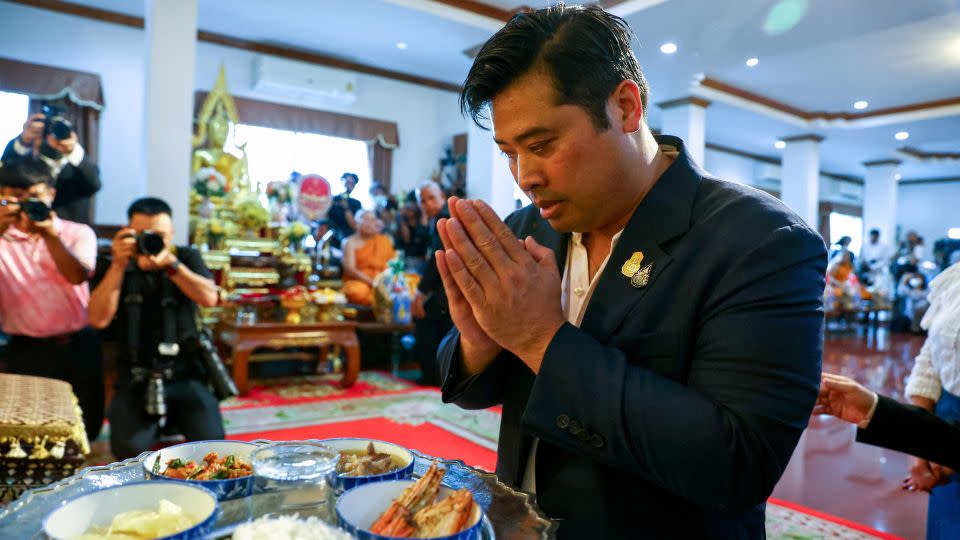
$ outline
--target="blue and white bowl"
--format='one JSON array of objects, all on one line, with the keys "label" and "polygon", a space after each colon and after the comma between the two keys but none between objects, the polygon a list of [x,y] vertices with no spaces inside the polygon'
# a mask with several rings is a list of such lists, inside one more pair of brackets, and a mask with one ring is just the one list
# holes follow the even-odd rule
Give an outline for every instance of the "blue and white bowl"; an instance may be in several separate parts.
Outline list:
[{"label": "blue and white bowl", "polygon": [[373,439],[353,438],[335,438],[318,441],[341,453],[345,451],[356,452],[366,452],[369,443],[373,443],[377,452],[389,454],[403,464],[400,468],[383,474],[362,476],[348,476],[337,473],[337,488],[339,493],[367,483],[384,481],[408,479],[413,475],[414,461],[414,456],[409,450],[396,444]]},{"label": "blue and white bowl", "polygon": [[[415,480],[395,480],[362,485],[348,491],[341,496],[336,507],[339,527],[355,535],[361,540],[394,540],[395,537],[381,535],[369,532],[369,528],[391,504],[393,500],[400,496],[405,489],[414,484]],[[482,540],[483,511],[475,500],[469,527],[457,534],[433,538],[433,540]],[[455,490],[441,485],[440,494],[437,500],[441,500],[453,494]]]},{"label": "blue and white bowl", "polygon": [[[161,474],[166,468],[168,460],[179,458],[185,461],[193,460],[199,465],[207,453],[216,451],[221,458],[230,454],[251,464],[250,455],[259,447],[253,443],[241,441],[201,441],[184,443],[149,453],[143,461],[144,476],[149,480],[166,480],[199,485],[213,492],[219,501],[227,501],[249,496],[253,494],[254,480],[254,475],[232,479],[214,480],[187,480],[167,477]],[[159,455],[158,473],[153,471]]]},{"label": "blue and white bowl", "polygon": [[218,514],[218,502],[213,493],[202,487],[181,482],[165,481],[141,481],[108,488],[78,496],[68,500],[47,515],[43,521],[43,532],[52,540],[70,540],[85,533],[92,527],[102,527],[109,526],[113,518],[120,513],[137,510],[158,510],[160,499],[165,499],[181,507],[199,521],[191,527],[176,534],[163,537],[164,540],[189,540],[203,538],[213,530]]}]

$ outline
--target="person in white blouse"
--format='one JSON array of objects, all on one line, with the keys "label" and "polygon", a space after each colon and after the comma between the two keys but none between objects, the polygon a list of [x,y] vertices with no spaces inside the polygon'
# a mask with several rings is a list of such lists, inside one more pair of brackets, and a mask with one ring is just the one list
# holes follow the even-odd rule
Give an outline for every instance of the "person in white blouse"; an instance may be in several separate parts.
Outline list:
[{"label": "person in white blouse", "polygon": [[[960,420],[960,337],[960,264],[954,264],[930,282],[929,295],[930,307],[921,322],[921,327],[928,331],[928,336],[915,362],[906,389],[906,394],[913,404],[934,412],[940,417],[950,420]],[[927,540],[955,538],[960,528],[960,480],[955,474],[951,482],[936,488],[943,473],[940,467],[925,460],[913,458],[907,484],[915,489],[931,492],[928,511]]]}]

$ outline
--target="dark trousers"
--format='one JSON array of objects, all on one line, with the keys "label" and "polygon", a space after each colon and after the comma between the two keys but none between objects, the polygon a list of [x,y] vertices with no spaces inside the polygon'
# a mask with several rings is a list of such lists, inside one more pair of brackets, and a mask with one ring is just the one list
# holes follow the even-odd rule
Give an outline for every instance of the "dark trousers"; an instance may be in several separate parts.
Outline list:
[{"label": "dark trousers", "polygon": [[[150,449],[156,440],[159,427],[158,418],[147,415],[145,407],[146,383],[132,383],[127,376],[118,381],[115,396],[110,405],[108,415],[110,422],[110,440],[112,453],[119,460],[134,457]],[[191,441],[224,439],[225,435],[218,402],[206,385],[193,377],[165,383],[168,427],[172,427]]]},{"label": "dark trousers", "polygon": [[439,386],[441,382],[437,360],[437,353],[440,343],[452,326],[452,322],[449,317],[431,317],[429,313],[427,318],[415,320],[415,336],[414,355],[420,364],[423,374],[422,378],[418,383],[426,385]]},{"label": "dark trousers", "polygon": [[61,380],[71,384],[80,406],[88,439],[92,442],[100,433],[104,417],[104,406],[103,363],[101,341],[99,333],[91,329],[85,329],[75,333],[52,338],[35,338],[17,335],[10,336],[8,351],[8,368],[11,373],[43,377]]}]

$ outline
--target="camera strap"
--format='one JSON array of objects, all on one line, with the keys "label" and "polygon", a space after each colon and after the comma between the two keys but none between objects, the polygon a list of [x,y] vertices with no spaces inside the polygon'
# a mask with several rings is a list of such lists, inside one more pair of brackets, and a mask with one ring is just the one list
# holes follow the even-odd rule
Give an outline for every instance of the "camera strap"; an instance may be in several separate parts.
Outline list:
[{"label": "camera strap", "polygon": [[141,329],[141,316],[143,297],[144,275],[134,269],[133,265],[129,265],[126,270],[127,295],[123,299],[126,308],[127,322],[127,346],[131,365],[135,369],[139,368],[139,349]]},{"label": "camera strap", "polygon": [[165,275],[161,275],[161,311],[163,329],[162,340],[158,346],[158,351],[161,356],[172,357],[178,355],[180,351],[177,336],[177,304],[174,293],[175,284]]}]

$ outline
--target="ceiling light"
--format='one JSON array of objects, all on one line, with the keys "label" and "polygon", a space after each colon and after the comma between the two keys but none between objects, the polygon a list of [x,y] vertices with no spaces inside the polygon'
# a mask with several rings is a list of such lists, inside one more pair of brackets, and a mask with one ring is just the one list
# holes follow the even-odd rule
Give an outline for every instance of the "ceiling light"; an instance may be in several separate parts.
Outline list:
[{"label": "ceiling light", "polygon": [[954,228],[950,228],[948,231],[948,238],[953,239],[960,239],[960,227],[956,227]]},{"label": "ceiling light", "polygon": [[900,131],[902,132],[897,132],[895,135],[895,139],[900,141],[905,140],[909,138],[909,133],[905,131]]},{"label": "ceiling light", "polygon": [[745,62],[748,67],[754,67],[759,64],[759,59],[755,57],[751,58],[750,58]]},{"label": "ceiling light", "polygon": [[858,110],[866,109],[869,105],[867,101],[861,100],[854,103],[854,108]]},{"label": "ceiling light", "polygon": [[408,44],[404,42],[397,42],[396,45],[397,48],[403,50],[407,49],[408,48]]},{"label": "ceiling light", "polygon": [[894,177],[897,181],[901,180],[902,176],[900,173],[896,173]]},{"label": "ceiling light", "polygon": [[678,46],[674,43],[668,42],[661,45],[660,49],[662,53],[667,54],[673,54],[678,51]]},{"label": "ceiling light", "polygon": [[780,140],[777,140],[775,144],[775,148],[780,149],[781,149],[785,148],[786,144],[784,141]]}]

